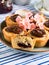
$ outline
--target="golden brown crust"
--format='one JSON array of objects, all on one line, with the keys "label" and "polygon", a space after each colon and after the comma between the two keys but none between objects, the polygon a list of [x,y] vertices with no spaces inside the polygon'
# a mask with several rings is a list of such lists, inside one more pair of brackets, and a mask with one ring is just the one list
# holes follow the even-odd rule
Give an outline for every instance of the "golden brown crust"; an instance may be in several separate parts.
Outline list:
[{"label": "golden brown crust", "polygon": [[[6,25],[9,26],[17,25],[17,23],[11,20],[9,15],[8,17],[7,15],[5,22],[6,20]],[[14,15],[13,14],[13,16],[14,16]]]},{"label": "golden brown crust", "polygon": [[15,36],[17,34],[11,33],[10,33],[5,30],[7,27],[5,27],[2,32],[3,32],[4,38],[9,42],[11,42],[11,37]]},{"label": "golden brown crust", "polygon": [[35,47],[41,47],[45,46],[48,40],[48,38],[46,37],[42,37],[44,38],[37,38],[36,41]]},{"label": "golden brown crust", "polygon": [[49,33],[49,28],[44,25],[45,31],[46,29]]}]

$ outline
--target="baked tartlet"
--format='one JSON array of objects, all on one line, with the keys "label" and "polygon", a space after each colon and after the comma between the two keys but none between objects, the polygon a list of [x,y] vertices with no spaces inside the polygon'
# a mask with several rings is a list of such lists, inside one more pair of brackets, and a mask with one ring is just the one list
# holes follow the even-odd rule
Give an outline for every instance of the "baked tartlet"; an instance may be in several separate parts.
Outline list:
[{"label": "baked tartlet", "polygon": [[30,51],[33,50],[33,49],[35,45],[36,40],[31,38],[30,36],[17,35],[15,37],[11,37],[11,41],[12,45],[13,48],[18,49]]},{"label": "baked tartlet", "polygon": [[49,18],[44,24],[44,28],[48,31],[49,31]]},{"label": "baked tartlet", "polygon": [[16,35],[24,35],[24,33],[23,29],[18,26],[10,26],[8,27],[4,27],[3,32],[4,37],[9,43],[11,41],[11,37],[15,36]]},{"label": "baked tartlet", "polygon": [[11,16],[7,16],[5,20],[7,26],[10,26],[17,25],[16,18],[21,15],[17,14],[14,14]]},{"label": "baked tartlet", "polygon": [[45,46],[48,40],[48,32],[46,30],[42,30],[42,29],[37,28],[33,30],[29,33],[31,37],[36,39],[36,42],[35,47],[41,47]]},{"label": "baked tartlet", "polygon": [[44,23],[44,27],[47,32],[48,30],[48,38],[49,36],[49,19]]}]

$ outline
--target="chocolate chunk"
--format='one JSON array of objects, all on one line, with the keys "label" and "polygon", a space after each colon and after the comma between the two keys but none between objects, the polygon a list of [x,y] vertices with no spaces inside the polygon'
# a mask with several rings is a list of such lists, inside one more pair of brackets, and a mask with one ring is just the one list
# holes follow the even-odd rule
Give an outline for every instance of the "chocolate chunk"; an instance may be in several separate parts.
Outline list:
[{"label": "chocolate chunk", "polygon": [[28,31],[30,29],[25,29]]},{"label": "chocolate chunk", "polygon": [[45,33],[45,31],[38,28],[33,30],[30,32],[31,35],[39,37],[43,37],[43,36]]},{"label": "chocolate chunk", "polygon": [[21,16],[18,14],[15,15],[10,17],[11,20],[15,22],[16,22],[16,20],[17,16]]},{"label": "chocolate chunk", "polygon": [[26,44],[22,43],[18,43],[18,46],[21,47],[26,48],[30,48],[32,46],[28,43]]},{"label": "chocolate chunk", "polygon": [[49,28],[49,20],[45,22],[44,25]]},{"label": "chocolate chunk", "polygon": [[7,27],[6,30],[6,31],[11,32],[17,34],[21,33],[23,30],[18,26],[9,26],[11,27]]}]

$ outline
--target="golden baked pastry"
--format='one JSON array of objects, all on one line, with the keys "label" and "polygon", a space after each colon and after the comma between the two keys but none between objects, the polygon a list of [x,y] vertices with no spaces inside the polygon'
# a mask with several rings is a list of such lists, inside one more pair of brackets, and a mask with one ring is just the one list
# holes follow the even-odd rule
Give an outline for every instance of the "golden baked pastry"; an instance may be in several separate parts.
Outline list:
[{"label": "golden baked pastry", "polygon": [[8,27],[4,27],[3,32],[4,37],[9,43],[11,41],[11,37],[12,37],[18,34],[18,35],[21,34],[19,35],[24,35],[24,33],[23,29],[22,29],[18,26],[10,26]]},{"label": "golden baked pastry", "polygon": [[26,50],[30,51],[33,50],[33,49],[35,45],[36,40],[31,38],[32,37],[20,35],[16,35],[15,37],[11,37],[11,39],[12,47],[17,49]]},{"label": "golden baked pastry", "polygon": [[41,47],[45,46],[48,40],[48,32],[46,30],[42,30],[42,29],[37,28],[33,30],[29,33],[31,37],[36,39],[36,42],[35,47]]},{"label": "golden baked pastry", "polygon": [[16,19],[18,15],[19,17],[19,14],[15,14],[11,16],[7,16],[5,21],[7,26],[10,26],[17,25]]}]

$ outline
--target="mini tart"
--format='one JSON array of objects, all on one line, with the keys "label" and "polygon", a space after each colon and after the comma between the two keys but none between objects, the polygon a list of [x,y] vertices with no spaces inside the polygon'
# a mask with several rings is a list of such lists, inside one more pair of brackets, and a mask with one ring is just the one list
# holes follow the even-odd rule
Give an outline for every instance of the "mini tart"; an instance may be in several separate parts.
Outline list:
[{"label": "mini tart", "polygon": [[45,22],[44,25],[45,30],[48,31],[48,39],[49,37],[49,20]]},{"label": "mini tart", "polygon": [[12,47],[16,49],[18,49],[30,51],[34,48],[36,40],[31,38],[32,37],[20,35],[15,35],[17,36],[11,37],[11,39]]},{"label": "mini tart", "polygon": [[15,14],[11,16],[7,16],[5,21],[7,26],[10,26],[17,25],[16,19],[18,15],[19,17],[19,14]]},{"label": "mini tart", "polygon": [[20,35],[18,34],[23,35],[24,35],[24,32],[20,27],[16,26],[8,26],[10,27],[6,27],[3,29],[3,33],[5,40],[7,40],[9,43],[11,41],[11,37],[15,36],[16,35]]},{"label": "mini tart", "polygon": [[49,20],[48,20],[44,23],[44,27],[49,33]]},{"label": "mini tart", "polygon": [[33,30],[29,33],[31,37],[36,39],[36,42],[35,47],[41,47],[45,46],[48,40],[48,32],[44,30],[39,29],[35,29]]}]

